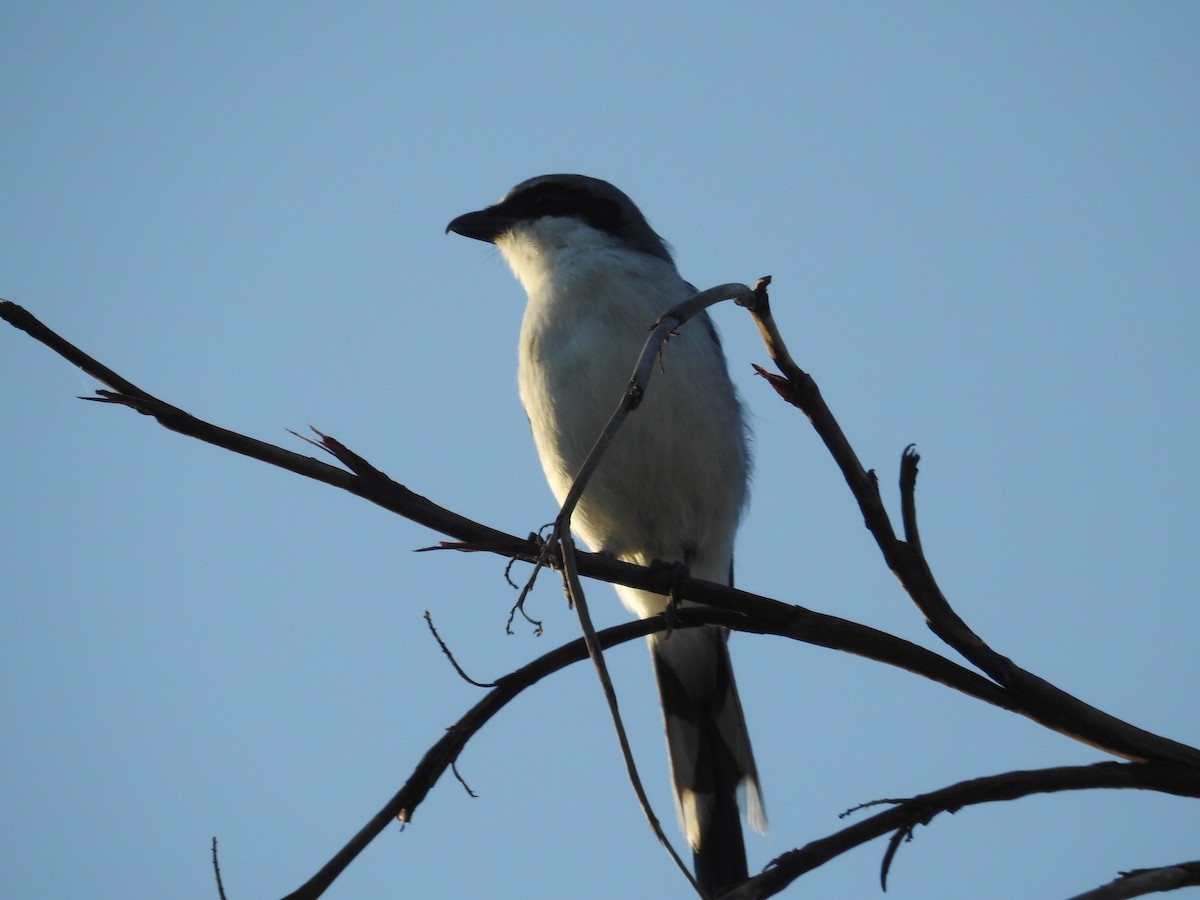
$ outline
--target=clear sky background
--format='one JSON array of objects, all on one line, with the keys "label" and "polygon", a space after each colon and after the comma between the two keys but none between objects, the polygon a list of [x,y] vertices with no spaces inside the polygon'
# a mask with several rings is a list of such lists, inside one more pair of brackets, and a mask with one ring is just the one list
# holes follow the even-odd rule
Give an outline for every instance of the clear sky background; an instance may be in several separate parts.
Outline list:
[{"label": "clear sky background", "polygon": [[[445,223],[537,173],[582,171],[622,186],[675,249],[682,273],[699,286],[772,275],[775,314],[895,510],[895,471],[905,444],[919,445],[922,536],[941,583],[961,613],[993,646],[1062,687],[1139,726],[1199,743],[1197,398],[1200,387],[1200,7],[1189,3],[343,3],[94,3],[10,0],[0,12],[0,292],[145,389],[206,419],[308,453],[287,431],[317,425],[430,499],[509,532],[527,534],[554,516],[515,390],[515,346],[524,295],[492,248],[443,233]],[[18,331],[1,333],[0,897],[212,899],[209,838],[217,834],[230,900],[279,897],[298,886],[398,789],[422,754],[480,695],[447,666],[420,617],[428,610],[470,674],[490,680],[577,634],[554,578],[543,578],[531,603],[548,632],[503,634],[513,596],[497,557],[412,553],[440,537],[335,490],[173,434],[128,410],[75,400],[98,385]],[[446,778],[404,830],[389,828],[327,897],[688,897],[633,801],[592,671],[580,665],[521,697],[468,746],[459,767],[479,799]],[[735,637],[733,654],[772,817],[770,837],[748,839],[752,866],[841,827],[845,808],[1012,769],[1099,761],[1102,754],[895,670],[781,639]],[[803,418],[751,374],[767,357],[746,314],[731,307],[715,312],[757,436],[754,496],[737,545],[741,585],[939,647],[883,565],[837,472]],[[1129,869],[1196,858],[1197,802],[1113,792],[1023,800],[940,818],[899,853],[889,898],[1069,897]],[[651,674],[643,647],[631,644],[610,656],[635,750],[659,813],[676,836]],[[788,896],[878,898],[879,841],[805,878]],[[608,587],[589,592],[601,625],[625,619]]]}]

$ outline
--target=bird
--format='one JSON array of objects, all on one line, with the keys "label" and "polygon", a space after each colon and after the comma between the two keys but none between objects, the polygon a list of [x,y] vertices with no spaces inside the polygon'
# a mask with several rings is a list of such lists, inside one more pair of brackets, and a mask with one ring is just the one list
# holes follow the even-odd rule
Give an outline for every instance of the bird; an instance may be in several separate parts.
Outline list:
[{"label": "bird", "polygon": [[[666,309],[696,293],[677,271],[670,249],[627,195],[608,182],[575,173],[538,176],[517,184],[493,205],[454,218],[445,230],[495,245],[528,295],[518,347],[518,387],[546,479],[560,504],[622,395],[651,328]],[[733,541],[746,502],[751,462],[747,427],[714,324],[703,312],[670,338],[662,353],[661,365],[637,410],[626,420],[594,472],[573,515],[572,529],[593,550],[642,566],[673,564],[690,576],[732,585]],[[749,877],[738,803],[742,796],[750,826],[764,833],[766,819],[759,778],[731,665],[727,628],[705,626],[667,630],[647,638],[662,711],[677,815],[692,852],[697,887],[708,898]],[[615,588],[626,608],[641,619],[665,613],[671,602],[669,596],[623,586]]]}]

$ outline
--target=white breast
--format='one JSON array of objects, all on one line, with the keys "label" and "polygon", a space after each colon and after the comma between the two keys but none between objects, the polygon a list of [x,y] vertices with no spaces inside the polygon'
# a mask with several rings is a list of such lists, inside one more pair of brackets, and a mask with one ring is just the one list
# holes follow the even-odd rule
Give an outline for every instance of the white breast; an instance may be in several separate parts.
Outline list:
[{"label": "white breast", "polygon": [[[667,344],[644,401],[629,418],[590,483],[573,521],[576,532],[593,548],[645,565],[655,559],[686,562],[695,576],[723,582],[728,577],[733,537],[744,500],[748,466],[741,413],[720,348],[706,316],[689,321]],[[520,339],[519,366],[520,393],[548,481],[560,502],[621,397],[650,330],[663,311],[694,293],[668,261],[625,249],[610,236],[572,219],[541,219],[496,241],[529,296]]]}]

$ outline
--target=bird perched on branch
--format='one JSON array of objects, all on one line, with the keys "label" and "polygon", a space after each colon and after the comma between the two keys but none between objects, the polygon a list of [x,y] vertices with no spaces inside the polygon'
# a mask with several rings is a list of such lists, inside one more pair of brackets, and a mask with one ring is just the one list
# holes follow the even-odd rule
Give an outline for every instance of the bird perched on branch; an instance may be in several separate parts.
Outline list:
[{"label": "bird perched on branch", "polygon": [[[519,344],[519,391],[547,479],[560,504],[623,393],[649,331],[663,312],[696,292],[679,274],[666,245],[627,195],[606,182],[581,175],[543,175],[518,184],[495,205],[454,218],[446,230],[496,245],[528,294]],[[683,565],[691,576],[731,584],[734,535],[746,497],[749,465],[746,430],[718,337],[710,318],[703,312],[674,335],[663,350],[662,368],[600,462],[573,515],[573,529],[593,549],[642,566],[658,561]],[[761,832],[766,826],[760,786],[727,649],[728,631],[719,627],[681,628],[648,638],[663,712],[677,811],[694,856],[697,884],[708,897],[748,876],[737,797],[743,792],[750,824]],[[619,585],[616,589],[626,607],[641,618],[662,614],[668,607],[668,597]]]}]

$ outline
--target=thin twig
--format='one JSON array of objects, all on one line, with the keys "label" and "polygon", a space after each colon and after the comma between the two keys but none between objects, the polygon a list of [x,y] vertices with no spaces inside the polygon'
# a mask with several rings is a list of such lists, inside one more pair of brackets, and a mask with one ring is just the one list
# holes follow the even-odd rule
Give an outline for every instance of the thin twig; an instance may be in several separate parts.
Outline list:
[{"label": "thin twig", "polygon": [[217,837],[213,835],[211,843],[211,852],[212,864],[217,887],[219,900],[226,900],[226,896],[223,884],[222,876],[219,867],[217,845]]},{"label": "thin twig", "polygon": [[911,444],[904,450],[901,460],[901,472],[899,481],[902,513],[902,523],[906,542],[919,554],[923,556],[916,513],[915,492],[920,456],[915,449],[915,445]]},{"label": "thin twig", "polygon": [[667,310],[654,325],[644,345],[624,394],[576,475],[556,520],[555,535],[561,534],[564,526],[569,526],[570,519],[591,478],[621,426],[630,413],[639,406],[647,390],[659,354],[664,344],[674,332],[694,316],[711,306],[729,299],[741,302],[753,297],[753,291],[744,284],[731,283],[705,290]]},{"label": "thin twig", "polygon": [[1184,887],[1200,885],[1200,859],[1188,862],[1158,867],[1123,872],[1120,877],[1107,884],[1070,898],[1070,900],[1123,900],[1152,893],[1164,892]]},{"label": "thin twig", "polygon": [[470,677],[458,663],[448,646],[441,637],[433,623],[431,614],[427,609],[423,615],[429,629],[443,653],[459,676],[465,681],[474,686],[482,688],[491,688],[496,686],[494,682],[488,683],[480,682]]},{"label": "thin twig", "polygon": [[695,891],[700,893],[695,879],[667,837],[651,805],[638,771],[618,707],[618,703],[601,646],[592,622],[585,594],[579,579],[578,568],[574,556],[574,542],[568,531],[561,539],[564,584],[578,617],[586,646],[599,678],[617,737],[629,780],[639,805],[655,836]]},{"label": "thin twig", "polygon": [[[666,311],[654,325],[644,345],[624,393],[576,475],[562,504],[542,556],[548,561],[557,548],[563,564],[563,575],[568,598],[576,610],[589,651],[603,689],[631,784],[638,802],[654,834],[698,894],[699,888],[692,874],[667,838],[645,792],[634,761],[602,652],[595,643],[595,634],[578,573],[570,527],[572,516],[589,482],[622,425],[644,398],[657,361],[661,371],[663,347],[671,336],[690,319],[710,306],[731,298],[744,300],[753,296],[751,289],[742,284],[726,284],[696,294]],[[516,605],[523,611],[523,603],[543,562],[540,558]]]},{"label": "thin twig", "polygon": [[478,796],[469,785],[460,773],[457,766],[457,762],[452,762],[450,767],[453,775],[469,796],[473,799],[477,799]]},{"label": "thin twig", "polygon": [[743,304],[753,299],[754,291],[742,284],[731,283],[705,290],[667,310],[653,326],[636,363],[624,393],[601,433],[597,438],[576,475],[568,492],[561,505],[551,533],[535,562],[534,569],[517,602],[517,607],[521,608],[540,569],[548,565],[557,555],[557,540],[569,531],[571,517],[593,474],[627,416],[640,405],[663,345],[673,332],[704,309],[730,298]]}]

